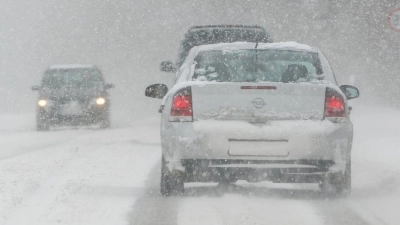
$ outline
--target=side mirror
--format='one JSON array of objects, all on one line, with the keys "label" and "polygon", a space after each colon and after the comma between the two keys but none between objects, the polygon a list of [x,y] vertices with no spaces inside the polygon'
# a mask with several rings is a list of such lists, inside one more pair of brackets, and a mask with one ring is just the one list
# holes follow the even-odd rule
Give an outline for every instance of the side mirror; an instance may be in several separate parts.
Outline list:
[{"label": "side mirror", "polygon": [[40,86],[35,86],[37,85],[33,86],[32,85],[31,90],[36,91],[38,91],[40,88]]},{"label": "side mirror", "polygon": [[358,89],[356,87],[349,85],[343,85],[341,86],[340,87],[340,88],[345,95],[348,100],[353,99],[359,97],[360,94]]},{"label": "side mirror", "polygon": [[114,84],[113,84],[108,83],[104,85],[104,87],[105,89],[109,89],[114,88]]},{"label": "side mirror", "polygon": [[168,91],[168,87],[166,85],[162,84],[155,84],[148,86],[145,91],[145,96],[149,97],[154,98],[162,99],[167,93]]},{"label": "side mirror", "polygon": [[161,62],[160,66],[160,70],[164,72],[173,72],[175,71],[175,67],[171,61],[164,61],[162,62]]}]

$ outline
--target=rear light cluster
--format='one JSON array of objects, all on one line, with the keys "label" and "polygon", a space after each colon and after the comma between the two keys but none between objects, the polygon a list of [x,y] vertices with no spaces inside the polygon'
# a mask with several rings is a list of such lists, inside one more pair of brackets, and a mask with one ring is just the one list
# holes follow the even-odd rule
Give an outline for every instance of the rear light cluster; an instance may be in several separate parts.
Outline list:
[{"label": "rear light cluster", "polygon": [[186,88],[179,90],[174,96],[172,102],[170,117],[170,121],[173,122],[192,122],[193,120],[192,100],[191,87],[186,87]]},{"label": "rear light cluster", "polygon": [[343,97],[336,91],[330,88],[326,88],[325,105],[325,110],[324,114],[325,118],[331,118],[344,117],[346,116],[345,103]]}]

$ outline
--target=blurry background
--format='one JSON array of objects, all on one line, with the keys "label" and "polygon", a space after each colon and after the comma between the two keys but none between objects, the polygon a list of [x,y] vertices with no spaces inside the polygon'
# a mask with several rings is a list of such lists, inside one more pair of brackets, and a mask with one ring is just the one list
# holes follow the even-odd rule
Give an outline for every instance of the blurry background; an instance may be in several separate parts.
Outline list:
[{"label": "blurry background", "polygon": [[359,101],[373,102],[399,106],[400,65],[399,61],[400,47],[400,33],[391,30],[387,22],[387,16],[397,6],[395,0],[359,0],[355,1],[341,0],[268,0],[209,0],[193,1],[171,0],[149,0],[145,1],[131,0],[0,0],[0,114],[33,114],[35,109],[37,93],[30,90],[30,86],[39,84],[44,69],[53,64],[96,64],[102,70],[107,81],[115,84],[116,88],[111,91],[113,116],[120,120],[132,121],[145,114],[156,113],[160,101],[143,97],[145,87],[151,83],[171,81],[173,74],[159,72],[159,63],[163,60],[176,60],[178,45],[184,33],[190,26],[212,24],[255,24],[263,26],[271,33],[274,41],[295,41],[319,47],[326,55],[330,61],[340,84],[354,84],[361,90],[362,97]]}]

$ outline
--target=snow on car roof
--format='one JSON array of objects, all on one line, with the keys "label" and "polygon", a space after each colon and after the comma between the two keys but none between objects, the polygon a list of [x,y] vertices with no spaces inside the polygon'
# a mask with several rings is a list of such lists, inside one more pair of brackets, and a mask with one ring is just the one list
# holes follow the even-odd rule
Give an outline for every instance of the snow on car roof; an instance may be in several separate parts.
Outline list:
[{"label": "snow on car roof", "polygon": [[49,67],[48,69],[75,69],[90,68],[94,68],[97,66],[93,65],[76,64],[68,64],[64,65],[54,65]]},{"label": "snow on car roof", "polygon": [[[194,47],[191,51],[195,52],[196,56],[199,52],[205,51],[222,50],[230,50],[251,49],[255,49],[256,43],[242,42],[237,42],[233,43],[224,43],[205,45],[198,46]],[[257,48],[258,49],[271,49],[286,50],[305,51],[312,52],[316,52],[318,51],[314,48],[310,46],[304,44],[300,44],[296,42],[278,42],[276,43],[258,43]]]}]

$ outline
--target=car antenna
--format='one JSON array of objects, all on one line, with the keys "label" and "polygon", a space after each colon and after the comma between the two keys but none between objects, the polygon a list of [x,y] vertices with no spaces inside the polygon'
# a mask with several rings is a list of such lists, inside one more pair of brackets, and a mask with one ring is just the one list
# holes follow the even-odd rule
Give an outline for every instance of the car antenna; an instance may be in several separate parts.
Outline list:
[{"label": "car antenna", "polygon": [[256,28],[255,30],[255,39],[256,43],[255,48],[256,50],[258,46],[258,34]]},{"label": "car antenna", "polygon": [[258,63],[258,56],[257,52],[258,42],[258,38],[256,33],[256,43],[255,47],[256,51],[256,66]]}]

